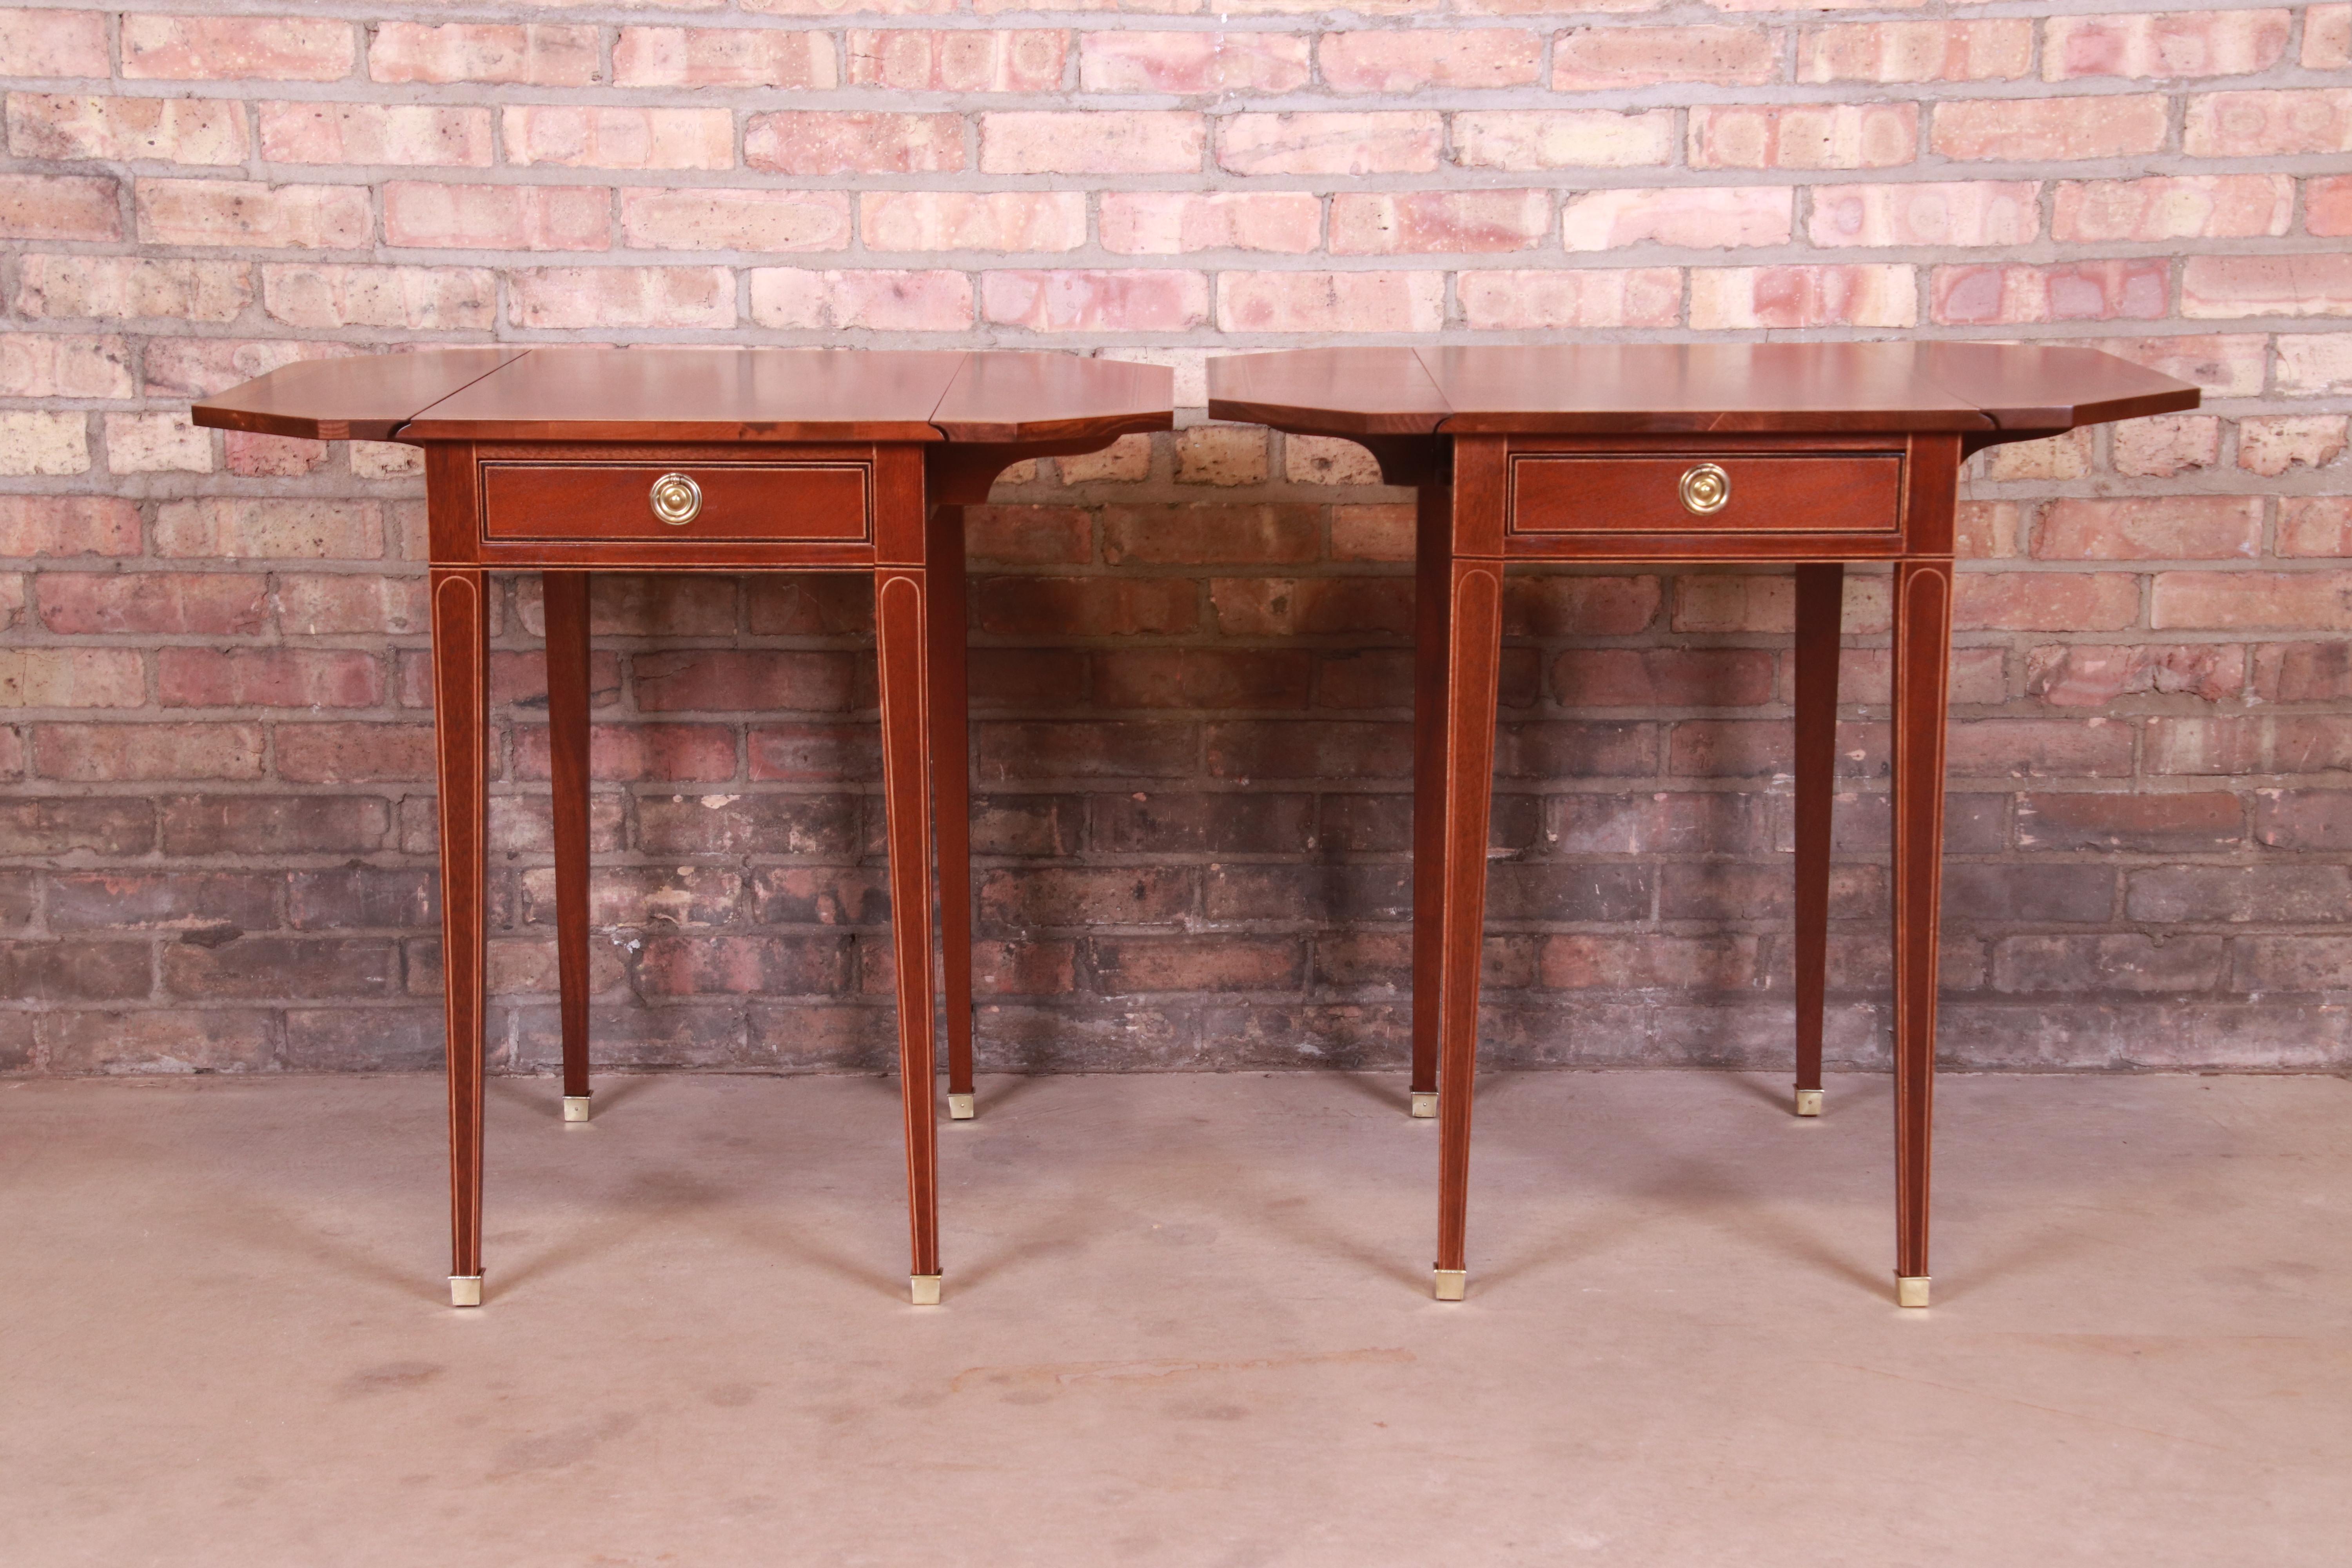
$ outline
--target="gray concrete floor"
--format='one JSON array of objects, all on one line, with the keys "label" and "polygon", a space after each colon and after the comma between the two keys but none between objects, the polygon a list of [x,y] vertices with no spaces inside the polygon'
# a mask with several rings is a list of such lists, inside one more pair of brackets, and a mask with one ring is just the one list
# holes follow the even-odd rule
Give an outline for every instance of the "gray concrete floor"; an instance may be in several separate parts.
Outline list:
[{"label": "gray concrete floor", "polygon": [[423,1079],[5,1083],[0,1093],[0,1553],[8,1568],[242,1565],[1213,1564],[2295,1564],[2352,1562],[2352,1084],[2331,1079],[1947,1078],[1941,1089],[1935,1308],[1893,1307],[1887,1084],[1836,1080],[1822,1122],[1790,1118],[1781,1084],[1721,1074],[1553,1074],[1497,1076],[1481,1088],[1468,1301],[1431,1300],[1435,1129],[1403,1116],[1401,1083],[1339,1076],[1112,1077],[982,1081],[981,1121],[943,1127],[947,1304],[908,1307],[895,1087],[861,1079],[606,1079],[593,1124],[563,1128],[548,1079],[492,1085],[487,1307],[446,1308],[440,1085]]}]

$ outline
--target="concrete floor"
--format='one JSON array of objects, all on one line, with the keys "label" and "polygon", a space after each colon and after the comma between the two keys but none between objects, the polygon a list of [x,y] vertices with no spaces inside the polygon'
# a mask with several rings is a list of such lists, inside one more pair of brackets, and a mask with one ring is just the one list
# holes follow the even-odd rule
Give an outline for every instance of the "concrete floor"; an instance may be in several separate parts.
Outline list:
[{"label": "concrete floor", "polygon": [[1468,1301],[1431,1300],[1435,1129],[1402,1115],[1402,1083],[1328,1075],[984,1079],[978,1122],[943,1126],[947,1304],[908,1307],[895,1088],[877,1079],[606,1079],[593,1124],[562,1127],[551,1079],[492,1085],[487,1307],[446,1308],[440,1084],[414,1077],[0,1085],[0,1561],[14,1568],[832,1564],[2340,1564],[2352,1556],[2352,1083],[2328,1079],[1948,1078],[1941,1089],[1935,1308],[1893,1307],[1887,1083],[1833,1081],[1823,1121],[1790,1119],[1781,1085],[1745,1077],[1654,1072],[1497,1076],[1481,1089]]}]

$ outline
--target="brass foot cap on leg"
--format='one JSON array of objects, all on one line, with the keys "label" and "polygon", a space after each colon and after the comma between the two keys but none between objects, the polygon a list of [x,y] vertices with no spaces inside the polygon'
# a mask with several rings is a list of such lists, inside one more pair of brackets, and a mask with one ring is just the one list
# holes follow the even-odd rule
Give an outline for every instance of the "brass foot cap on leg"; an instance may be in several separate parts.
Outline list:
[{"label": "brass foot cap on leg", "polygon": [[940,1304],[941,1297],[941,1275],[910,1275],[910,1289],[912,1304],[919,1306],[934,1306]]},{"label": "brass foot cap on leg", "polygon": [[452,1306],[458,1308],[478,1308],[482,1302],[482,1276],[450,1276],[449,1282]]},{"label": "brass foot cap on leg", "polygon": [[563,1096],[562,1106],[562,1121],[567,1123],[586,1123],[590,1118],[590,1097],[585,1095],[578,1096]]},{"label": "brass foot cap on leg", "polygon": [[1800,1089],[1794,1091],[1794,1114],[1800,1118],[1819,1117],[1823,1113],[1825,1091],[1818,1089]]},{"label": "brass foot cap on leg", "polygon": [[975,1114],[974,1095],[971,1093],[950,1093],[948,1097],[949,1117],[952,1120],[960,1121],[973,1119]]},{"label": "brass foot cap on leg", "polygon": [[1436,1300],[1456,1301],[1465,1300],[1466,1287],[1466,1270],[1437,1268],[1433,1270]]},{"label": "brass foot cap on leg", "polygon": [[1930,1276],[1897,1277],[1897,1305],[1903,1308],[1927,1308],[1930,1303]]},{"label": "brass foot cap on leg", "polygon": [[1412,1091],[1410,1100],[1410,1115],[1416,1119],[1431,1119],[1436,1117],[1438,1110],[1438,1095],[1434,1092]]}]

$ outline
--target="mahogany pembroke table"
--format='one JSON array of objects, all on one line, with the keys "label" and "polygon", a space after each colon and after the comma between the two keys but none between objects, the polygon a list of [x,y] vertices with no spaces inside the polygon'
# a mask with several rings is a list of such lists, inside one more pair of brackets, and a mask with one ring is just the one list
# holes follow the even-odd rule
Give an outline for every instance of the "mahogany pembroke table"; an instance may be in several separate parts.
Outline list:
[{"label": "mahogany pembroke table", "polygon": [[1060,353],[747,348],[536,348],[504,346],[300,362],[195,405],[197,425],[300,437],[399,441],[425,449],[452,1158],[453,1304],[480,1304],[487,659],[486,571],[544,574],[565,1119],[584,1120],[588,1105],[588,573],[871,570],[875,583],[887,859],[909,1190],[913,1300],[939,1300],[930,876],[935,800],[952,1115],[971,1114],[972,1086],[963,505],[982,501],[994,477],[1025,458],[1097,450],[1124,434],[1171,427],[1171,371]]},{"label": "mahogany pembroke table", "polygon": [[1464,1297],[1467,1179],[1502,613],[1502,571],[1508,563],[1787,563],[1795,564],[1796,1113],[1819,1115],[1842,579],[1846,561],[1893,563],[1893,899],[1897,1302],[1928,1303],[1928,1184],[1948,669],[1952,613],[1956,486],[1962,459],[1989,445],[2054,436],[2080,426],[2196,407],[2194,387],[2087,349],[1991,343],[1761,343],[1310,349],[1214,360],[1209,365],[1212,416],[1359,441],[1376,455],[1390,483],[1418,486],[1412,1109],[1442,1123],[1436,1296]]}]

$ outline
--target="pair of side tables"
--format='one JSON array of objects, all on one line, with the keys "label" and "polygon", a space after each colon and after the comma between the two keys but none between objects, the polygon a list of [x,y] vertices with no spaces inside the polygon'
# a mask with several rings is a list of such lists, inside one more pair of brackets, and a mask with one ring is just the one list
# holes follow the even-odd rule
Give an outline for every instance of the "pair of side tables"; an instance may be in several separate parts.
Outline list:
[{"label": "pair of side tables", "polygon": [[[1391,483],[1417,489],[1412,1110],[1442,1124],[1436,1297],[1464,1297],[1470,1121],[1506,563],[1509,562],[1783,563],[1796,565],[1796,1114],[1819,1114],[1840,609],[1845,562],[1893,562],[1895,1006],[1897,1302],[1927,1306],[1929,1146],[1955,500],[1959,463],[1980,447],[2198,405],[2197,389],[2093,351],[2026,344],[1834,343],[1320,348],[1212,360],[1211,416],[1362,443]],[[586,1119],[588,1082],[588,572],[872,570],[874,574],[888,867],[910,1205],[912,1300],[940,1300],[931,877],[936,847],[952,1118],[973,1113],[963,514],[1016,461],[1098,449],[1125,434],[1171,428],[1172,376],[1166,369],[1055,353],[499,346],[297,363],[194,406],[197,425],[319,439],[399,440],[425,450],[452,1152],[452,1303],[480,1304],[488,572],[539,571],[545,578],[565,1119]]]}]

